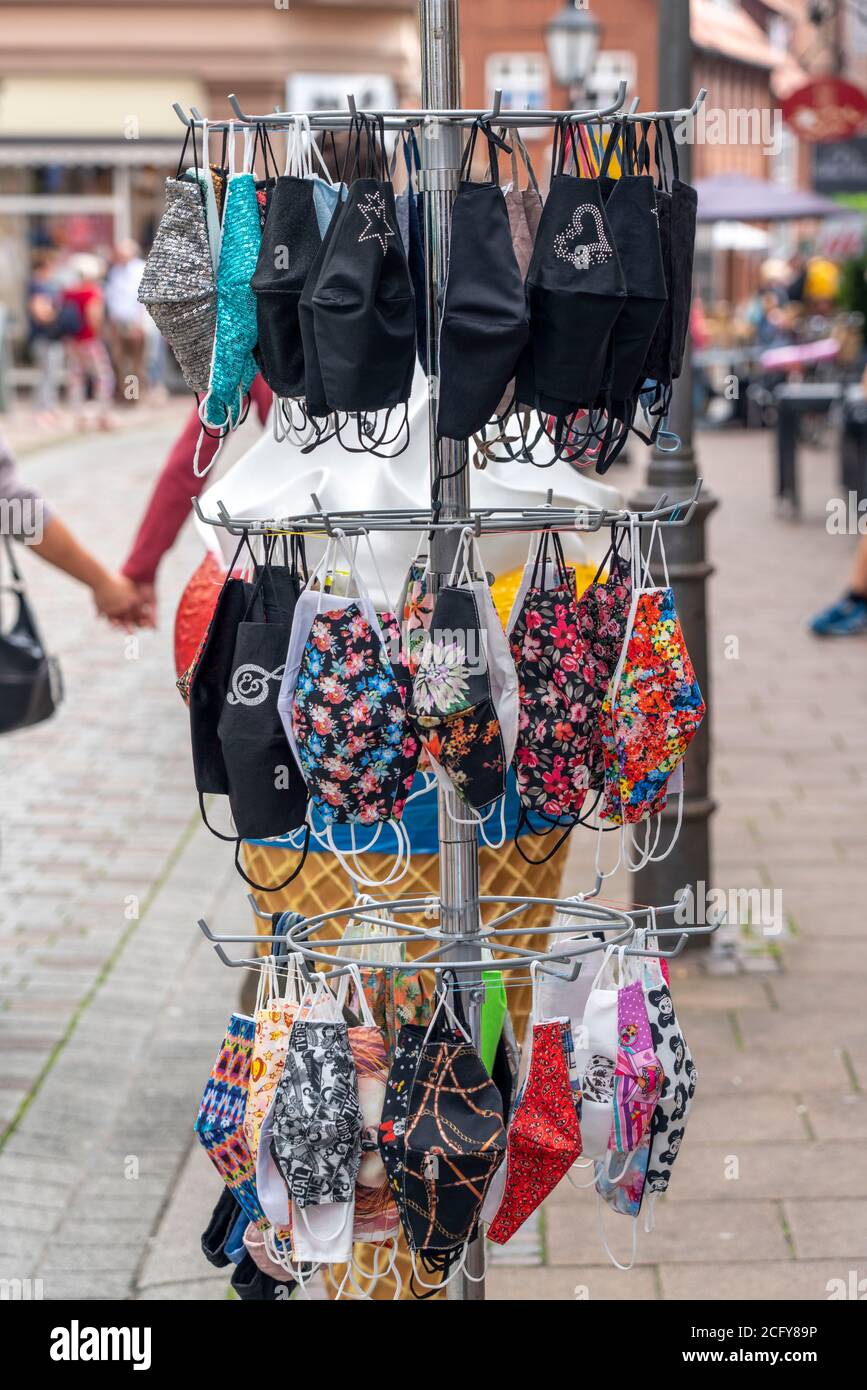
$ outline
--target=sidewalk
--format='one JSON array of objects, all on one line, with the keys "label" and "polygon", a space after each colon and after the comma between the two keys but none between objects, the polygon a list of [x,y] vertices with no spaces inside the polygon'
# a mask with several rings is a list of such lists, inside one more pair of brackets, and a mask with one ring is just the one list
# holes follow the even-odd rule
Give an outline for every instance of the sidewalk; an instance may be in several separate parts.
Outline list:
[{"label": "sidewalk", "polygon": [[[867,643],[817,645],[804,631],[804,618],[843,587],[854,541],[824,532],[824,503],[838,489],[831,459],[804,458],[804,522],[787,525],[772,515],[769,436],[707,435],[699,440],[703,472],[723,504],[710,525],[715,776],[715,887],[781,889],[790,931],[779,972],[711,978],[677,961],[673,989],[698,1072],[698,1093],[669,1197],[659,1204],[656,1232],[639,1237],[638,1266],[627,1274],[612,1268],[599,1243],[592,1194],[565,1187],[554,1195],[521,1245],[500,1252],[489,1276],[489,1296],[503,1298],[828,1298],[828,1280],[867,1276],[867,1175],[856,1159],[867,1132],[863,982],[867,951],[861,928],[867,757],[862,734]],[[171,633],[174,600],[198,558],[198,541],[187,532],[161,577],[161,629],[133,643],[92,620],[85,596],[29,556],[26,567],[37,609],[63,664],[69,696],[58,719],[40,729],[0,741],[0,1045],[6,1058],[0,1090],[0,1278],[42,1278],[45,1298],[226,1298],[228,1280],[199,1254],[198,1237],[220,1187],[191,1133],[197,1102],[238,988],[237,974],[220,968],[194,927],[200,915],[224,931],[249,919],[227,849],[201,828],[191,785],[186,719],[172,680]],[[28,454],[27,470],[84,538],[108,560],[118,561],[174,430],[169,420],[125,430],[122,450],[111,435],[93,435]],[[571,888],[588,883],[593,849],[587,836],[569,864]],[[628,1250],[628,1222],[606,1213],[608,1240],[622,1259]],[[739,640],[738,659],[726,658],[726,638]]]}]

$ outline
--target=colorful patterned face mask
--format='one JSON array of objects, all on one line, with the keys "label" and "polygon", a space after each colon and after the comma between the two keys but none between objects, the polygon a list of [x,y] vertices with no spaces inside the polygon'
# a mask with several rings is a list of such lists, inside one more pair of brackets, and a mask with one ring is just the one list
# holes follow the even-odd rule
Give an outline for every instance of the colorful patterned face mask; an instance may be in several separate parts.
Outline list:
[{"label": "colorful patterned face mask", "polygon": [[292,713],[292,725],[302,771],[317,811],[326,823],[370,825],[392,817],[404,767],[404,743],[408,733],[406,710],[380,635],[357,603],[344,608],[326,610],[315,617],[301,663]]},{"label": "colorful patterned face mask", "polygon": [[620,1154],[628,1154],[637,1149],[649,1129],[665,1077],[659,1059],[654,1051],[642,984],[639,979],[624,985],[625,953],[621,951],[621,984],[618,993],[618,1048],[614,1074],[613,1120],[609,1149]]},{"label": "colorful patterned face mask", "polygon": [[476,1050],[454,1016],[440,1017],[445,1001],[443,995],[427,1029],[402,1028],[389,1081],[379,1138],[380,1148],[410,1250],[424,1253],[427,1272],[445,1272],[454,1253],[474,1235],[488,1186],[504,1156],[506,1143],[501,1099]]},{"label": "colorful patterned face mask", "polygon": [[[630,605],[632,586],[630,573],[614,541],[595,578],[578,600],[580,696],[584,714],[576,729],[587,770],[587,784],[592,790],[601,791],[604,781],[604,764],[599,715],[602,703],[622,649]],[[599,579],[605,562],[609,560],[609,574],[604,583]]]},{"label": "colorful patterned face mask", "polygon": [[366,999],[359,971],[353,967],[349,977],[355,982],[355,995],[363,1021],[361,1025],[348,1028],[348,1036],[357,1075],[359,1100],[363,1116],[363,1126],[361,1134],[361,1156],[355,1191],[354,1239],[380,1243],[395,1234],[399,1226],[398,1213],[391,1196],[387,1175],[378,1150],[378,1136],[389,1070],[385,1039],[376,1024]]},{"label": "colorful patterned face mask", "polygon": [[488,1230],[488,1238],[498,1244],[504,1244],[554,1189],[582,1152],[581,1131],[570,1082],[564,1033],[570,1026],[565,1019],[533,1023],[532,1053],[526,1082],[508,1130],[507,1167],[505,1187],[500,1205]]},{"label": "colorful patterned face mask", "polygon": [[[669,779],[681,763],[688,746],[702,722],[706,710],[680,627],[663,555],[665,585],[654,588],[649,573],[650,550],[658,530],[655,525],[641,583],[633,575],[634,590],[626,639],[621,656],[601,709],[600,720],[605,766],[605,781],[601,817],[610,824],[624,826],[647,820],[662,810],[667,796]],[[644,851],[643,863],[654,857],[655,844]],[[633,533],[635,567],[640,564],[640,553]]]},{"label": "colorful patterned face mask", "polygon": [[583,746],[577,728],[585,715],[582,697],[580,642],[574,569],[566,567],[558,536],[552,537],[557,569],[554,587],[542,587],[541,580],[547,568],[548,533],[537,551],[531,582],[510,633],[510,648],[518,672],[520,710],[517,748],[514,759],[522,822],[532,810],[552,827],[564,825],[569,829],[577,821],[587,793],[587,777]]},{"label": "colorful patterned face mask", "polygon": [[285,1180],[295,1207],[352,1202],[360,1158],[363,1117],[359,1101],[357,1076],[344,1021],[306,1020],[295,1021],[290,1037],[286,1059],[273,1104],[271,1153]]},{"label": "colorful patterned face mask", "polygon": [[254,1012],[255,1032],[251,1064],[250,1082],[244,1121],[244,1131],[254,1162],[257,1155],[262,1123],[273,1102],[284,1064],[291,1030],[299,1005],[297,978],[292,959],[285,998],[280,996],[277,986],[276,973],[270,963],[264,967],[260,975],[259,996]]},{"label": "colorful patterned face mask", "polygon": [[229,1021],[225,1038],[208,1080],[195,1126],[195,1132],[224,1181],[249,1219],[264,1229],[269,1224],[257,1197],[254,1164],[244,1131],[244,1116],[248,1093],[255,1028],[253,1020],[233,1013]]},{"label": "colorful patterned face mask", "polygon": [[518,682],[508,645],[492,600],[480,556],[474,562],[482,577],[475,581],[470,574],[470,543],[466,535],[458,549],[449,583],[438,591],[432,618],[415,673],[412,703],[412,720],[437,771],[474,811],[479,812],[505,794],[506,771],[515,750],[518,720]]},{"label": "colorful patterned face mask", "polygon": [[410,673],[414,676],[417,670],[425,641],[425,636],[430,627],[434,605],[434,597],[430,587],[430,576],[426,558],[418,554],[411,564],[397,610],[401,626],[401,642],[406,655]]}]

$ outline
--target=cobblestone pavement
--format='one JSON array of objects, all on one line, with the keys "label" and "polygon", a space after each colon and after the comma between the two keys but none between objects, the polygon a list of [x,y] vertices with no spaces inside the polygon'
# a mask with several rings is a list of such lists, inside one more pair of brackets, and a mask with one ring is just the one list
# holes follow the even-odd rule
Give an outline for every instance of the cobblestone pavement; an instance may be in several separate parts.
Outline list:
[{"label": "cobblestone pavement", "polygon": [[[592,1193],[558,1189],[520,1243],[499,1253],[488,1280],[494,1298],[828,1298],[830,1280],[867,1277],[867,1175],[855,1156],[867,1134],[865,1021],[860,1009],[867,952],[862,923],[866,755],[862,730],[867,694],[867,644],[855,641],[820,647],[805,634],[804,618],[843,587],[854,541],[825,533],[824,501],[838,490],[833,460],[815,454],[804,457],[804,518],[799,525],[776,519],[770,497],[771,437],[719,434],[700,438],[703,472],[724,505],[710,522],[715,790],[715,887],[781,889],[788,928],[777,970],[716,977],[677,962],[673,987],[699,1074],[699,1091],[669,1197],[659,1204],[654,1234],[640,1234],[635,1270],[615,1270],[601,1250]],[[194,927],[199,915],[223,927],[247,921],[242,891],[225,848],[201,829],[192,791],[185,717],[171,678],[171,615],[174,599],[197,558],[197,541],[188,533],[165,566],[163,628],[132,643],[92,620],[85,595],[29,556],[27,569],[38,613],[63,664],[69,695],[57,720],[0,742],[0,1040],[4,1061],[0,1083],[0,1278],[41,1278],[45,1298],[226,1298],[226,1278],[203,1261],[197,1239],[218,1192],[218,1180],[190,1135],[197,1099],[237,990],[237,976],[218,967]],[[82,536],[110,560],[118,560],[173,429],[170,419],[31,452],[25,466]],[[569,861],[571,887],[588,882],[592,850],[585,839]],[[609,1213],[605,1227],[616,1254],[628,1252],[628,1224]]]}]

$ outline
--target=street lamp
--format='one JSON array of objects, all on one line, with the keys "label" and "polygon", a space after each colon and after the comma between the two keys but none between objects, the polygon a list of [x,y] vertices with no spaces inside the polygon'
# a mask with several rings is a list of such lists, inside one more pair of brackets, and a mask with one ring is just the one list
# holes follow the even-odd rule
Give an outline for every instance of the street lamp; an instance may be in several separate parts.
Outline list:
[{"label": "street lamp", "polygon": [[547,24],[545,30],[546,43],[550,65],[557,83],[570,92],[570,102],[577,102],[583,94],[586,83],[594,68],[603,28],[581,0],[567,0],[562,9]]}]

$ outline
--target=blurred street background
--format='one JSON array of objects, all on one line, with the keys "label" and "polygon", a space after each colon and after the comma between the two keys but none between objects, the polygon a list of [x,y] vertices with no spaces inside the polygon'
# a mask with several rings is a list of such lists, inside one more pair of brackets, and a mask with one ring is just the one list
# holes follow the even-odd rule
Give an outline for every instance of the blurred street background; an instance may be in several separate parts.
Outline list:
[{"label": "blurred street background", "polygon": [[[867,1025],[863,1012],[867,689],[867,353],[867,19],[859,0],[691,0],[692,86],[709,88],[708,112],[689,144],[700,209],[692,321],[696,467],[719,504],[707,522],[707,623],[711,721],[709,886],[779,894],[783,913],[772,933],[735,921],[714,950],[676,961],[673,989],[699,1073],[697,1102],[672,1186],[629,1274],[613,1268],[599,1243],[593,1194],[561,1189],[495,1261],[488,1284],[491,1298],[859,1298],[867,1287],[867,1171],[859,1156],[867,1133]],[[45,1298],[225,1299],[229,1280],[204,1262],[198,1243],[220,1185],[191,1131],[201,1091],[239,987],[238,972],[222,970],[195,927],[200,916],[220,931],[247,930],[251,915],[229,854],[201,825],[191,772],[187,715],[175,688],[172,623],[179,596],[203,555],[189,525],[159,565],[156,629],[127,633],[97,618],[88,592],[26,552],[21,561],[48,648],[60,658],[67,695],[55,719],[0,742],[0,1279],[42,1279]],[[339,106],[354,91],[359,108],[418,103],[417,8],[410,0],[276,6],[269,0],[97,4],[0,2],[0,432],[21,473],[112,573],[123,566],[156,478],[192,406],[175,366],[135,294],[181,141],[172,101],[220,119],[232,90],[247,112]],[[647,111],[666,104],[657,76],[665,43],[657,0],[592,0],[580,48],[558,46],[558,0],[463,0],[461,40],[465,104],[546,107],[604,105],[624,79]],[[637,443],[607,477],[628,498],[646,483],[651,453]],[[592,882],[593,837],[573,834],[564,892]],[[628,1256],[627,1223],[609,1213],[605,1229],[616,1255]],[[226,453],[235,457],[258,436],[252,418]],[[547,177],[549,143],[529,143],[541,181]],[[607,896],[625,899],[630,886],[616,879]]]}]

